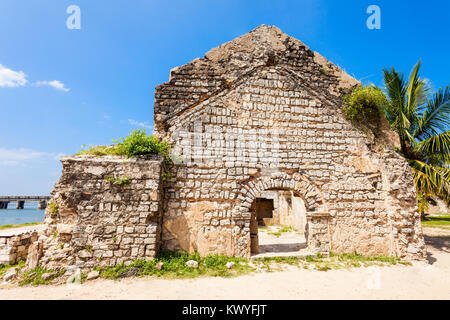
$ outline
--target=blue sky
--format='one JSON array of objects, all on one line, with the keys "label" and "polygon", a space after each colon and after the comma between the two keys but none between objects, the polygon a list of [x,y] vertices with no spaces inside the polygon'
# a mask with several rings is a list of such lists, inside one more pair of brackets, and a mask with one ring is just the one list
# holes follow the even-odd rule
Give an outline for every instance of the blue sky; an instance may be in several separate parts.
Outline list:
[{"label": "blue sky", "polygon": [[[410,1],[316,0],[293,1],[177,0],[166,1],[154,0],[113,1],[99,0],[39,0],[1,0],[0,8],[0,194],[49,194],[62,169],[58,159],[62,154],[74,154],[85,144],[109,144],[111,139],[126,136],[132,129],[146,127],[152,132],[154,92],[155,85],[168,81],[170,69],[202,56],[210,49],[241,35],[262,24],[275,25],[288,34],[301,40],[313,50],[317,51],[358,79],[380,85],[382,77],[381,68],[393,66],[407,74],[418,59],[422,59],[422,76],[431,80],[435,89],[450,84],[449,0]],[[381,8],[381,30],[370,30],[366,27],[367,7],[374,4]],[[69,30],[66,26],[67,15],[66,10],[69,5],[78,5],[81,10],[81,30]]]}]

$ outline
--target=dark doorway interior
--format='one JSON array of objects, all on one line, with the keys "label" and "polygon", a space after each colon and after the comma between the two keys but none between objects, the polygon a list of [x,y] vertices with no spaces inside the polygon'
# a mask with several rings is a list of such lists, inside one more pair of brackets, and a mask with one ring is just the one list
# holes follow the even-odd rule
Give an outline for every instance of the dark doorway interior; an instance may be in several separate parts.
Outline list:
[{"label": "dark doorway interior", "polygon": [[255,254],[259,253],[258,225],[261,226],[265,226],[269,225],[273,223],[273,216],[274,204],[273,199],[256,198],[252,205],[251,211],[252,213],[250,225],[251,247],[251,253]]},{"label": "dark doorway interior", "polygon": [[273,199],[257,198],[255,201],[255,206],[256,214],[258,225],[262,226],[266,226],[272,223],[274,206],[274,202]]}]

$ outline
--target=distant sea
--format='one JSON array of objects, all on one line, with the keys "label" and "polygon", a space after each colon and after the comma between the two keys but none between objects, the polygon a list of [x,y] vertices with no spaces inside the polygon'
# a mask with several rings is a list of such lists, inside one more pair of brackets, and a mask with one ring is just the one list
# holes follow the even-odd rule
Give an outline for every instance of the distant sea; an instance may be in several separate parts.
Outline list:
[{"label": "distant sea", "polygon": [[10,202],[7,209],[0,209],[0,226],[6,225],[17,224],[29,223],[36,222],[43,222],[45,217],[45,210],[38,210],[37,208],[38,202],[25,202],[24,209],[16,209],[16,202]]}]

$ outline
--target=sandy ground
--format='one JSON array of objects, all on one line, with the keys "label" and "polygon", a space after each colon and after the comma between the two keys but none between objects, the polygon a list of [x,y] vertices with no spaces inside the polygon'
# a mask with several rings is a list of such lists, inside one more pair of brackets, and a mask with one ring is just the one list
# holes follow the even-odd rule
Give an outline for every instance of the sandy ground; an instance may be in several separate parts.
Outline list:
[{"label": "sandy ground", "polygon": [[[292,229],[287,232],[279,232],[282,228],[281,226],[274,225],[258,229],[258,235],[259,253],[252,256],[252,258],[259,258],[275,256],[305,256],[312,253],[307,250],[307,242],[304,233],[300,233],[293,230]],[[278,232],[278,235],[273,234]]]},{"label": "sandy ground", "polygon": [[0,236],[10,236],[23,233],[25,232],[36,231],[40,232],[40,231],[44,230],[45,226],[44,224],[37,224],[39,225],[28,226],[18,227],[1,230],[0,231]]},{"label": "sandy ground", "polygon": [[426,228],[425,232],[429,255],[429,263],[416,262],[411,266],[402,266],[358,268],[347,270],[332,270],[327,272],[315,271],[293,268],[283,272],[259,273],[229,279],[225,278],[201,278],[186,280],[167,280],[151,278],[136,278],[117,281],[100,279],[77,286],[70,287],[66,285],[0,289],[0,300],[9,299],[192,299],[196,300],[223,299],[345,299],[450,299],[450,230]]}]

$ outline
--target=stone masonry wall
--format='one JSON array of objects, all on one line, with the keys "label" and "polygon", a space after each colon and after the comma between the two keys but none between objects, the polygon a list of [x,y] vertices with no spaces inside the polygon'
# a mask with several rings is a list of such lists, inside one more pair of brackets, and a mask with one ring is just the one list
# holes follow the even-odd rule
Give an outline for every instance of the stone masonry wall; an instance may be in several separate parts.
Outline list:
[{"label": "stone masonry wall", "polygon": [[28,249],[31,243],[37,240],[38,236],[37,232],[16,232],[13,230],[9,230],[0,234],[0,265],[5,264],[14,264],[21,260],[27,260]]},{"label": "stone masonry wall", "polygon": [[199,252],[203,254],[218,252],[230,255],[250,256],[250,208],[258,193],[272,189],[293,191],[304,199],[307,207],[309,249],[316,251],[355,252],[372,255],[382,254],[424,259],[425,249],[410,169],[404,159],[393,151],[393,134],[385,124],[378,136],[363,131],[346,120],[341,110],[343,94],[359,83],[300,42],[284,34],[275,27],[262,26],[245,35],[208,52],[205,57],[172,70],[169,82],[157,87],[155,95],[155,123],[158,134],[174,143],[173,153],[178,161],[171,169],[171,179],[166,186],[162,244],[164,248]]},{"label": "stone masonry wall", "polygon": [[[145,159],[131,159],[109,156],[102,157],[84,156],[62,158],[63,171],[60,179],[55,185],[50,203],[56,203],[57,211],[50,204],[46,211],[45,223],[47,227],[44,235],[39,238],[43,249],[43,254],[38,264],[53,268],[71,265],[87,269],[96,266],[110,266],[122,263],[127,263],[137,258],[154,258],[159,248],[161,217],[161,181],[163,166],[163,157],[155,156]],[[130,178],[130,183],[124,187],[106,180],[107,176],[115,179],[125,177]]]},{"label": "stone masonry wall", "polygon": [[[43,253],[39,263],[50,268],[72,265],[87,269],[96,266],[110,266],[140,258],[154,258],[159,248],[203,253],[216,253],[246,257],[250,256],[250,225],[253,201],[266,191],[277,190],[290,191],[304,201],[307,221],[305,235],[311,252],[355,252],[368,255],[394,255],[411,259],[424,259],[426,254],[411,171],[405,160],[393,150],[398,138],[383,119],[377,136],[350,123],[342,114],[342,96],[360,83],[296,39],[288,36],[275,27],[262,26],[247,34],[208,52],[205,57],[172,70],[169,82],[157,87],[155,94],[155,133],[172,143],[173,165],[164,167],[162,157],[157,156],[141,159],[83,156],[63,158],[63,173],[52,193],[52,199],[46,211],[46,232],[36,243],[33,257]],[[123,187],[107,181],[106,177],[119,178],[125,176],[130,179],[130,184]],[[167,172],[167,181],[162,182],[163,170]]]}]

